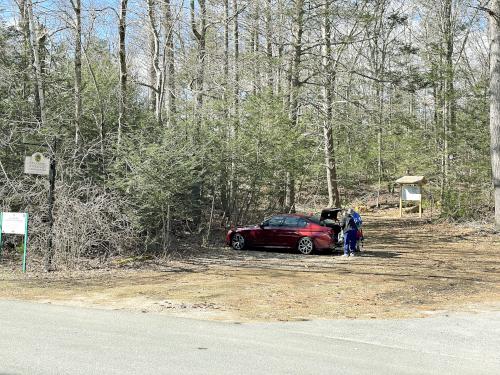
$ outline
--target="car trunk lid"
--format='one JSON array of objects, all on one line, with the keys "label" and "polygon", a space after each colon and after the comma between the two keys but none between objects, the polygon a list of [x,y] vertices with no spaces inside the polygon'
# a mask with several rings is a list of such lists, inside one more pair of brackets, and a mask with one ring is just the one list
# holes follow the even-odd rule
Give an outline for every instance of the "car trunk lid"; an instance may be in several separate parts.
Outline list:
[{"label": "car trunk lid", "polygon": [[342,210],[341,208],[326,208],[322,210],[320,217],[320,221],[330,220],[337,221],[338,219],[339,212],[343,211]]}]

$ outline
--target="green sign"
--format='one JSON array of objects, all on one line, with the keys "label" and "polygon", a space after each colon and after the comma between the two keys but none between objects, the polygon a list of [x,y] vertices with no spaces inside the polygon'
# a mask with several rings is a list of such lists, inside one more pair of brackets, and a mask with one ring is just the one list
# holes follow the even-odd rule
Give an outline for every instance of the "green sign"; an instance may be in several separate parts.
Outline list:
[{"label": "green sign", "polygon": [[0,257],[1,259],[3,245],[2,238],[2,234],[11,234],[24,235],[23,268],[23,272],[26,272],[27,243],[28,239],[28,213],[22,213],[0,212]]}]

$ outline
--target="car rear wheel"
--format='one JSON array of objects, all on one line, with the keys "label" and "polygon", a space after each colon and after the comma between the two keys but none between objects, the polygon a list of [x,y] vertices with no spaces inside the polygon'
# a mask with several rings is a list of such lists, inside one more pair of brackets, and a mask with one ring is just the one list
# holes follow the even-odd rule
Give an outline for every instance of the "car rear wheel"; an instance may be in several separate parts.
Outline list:
[{"label": "car rear wheel", "polygon": [[240,250],[244,249],[245,245],[245,240],[243,236],[241,234],[237,233],[235,234],[234,234],[232,238],[231,245],[234,250]]},{"label": "car rear wheel", "polygon": [[298,244],[298,248],[299,252],[305,255],[308,255],[312,253],[314,249],[314,245],[313,240],[309,237],[304,237],[299,240]]}]

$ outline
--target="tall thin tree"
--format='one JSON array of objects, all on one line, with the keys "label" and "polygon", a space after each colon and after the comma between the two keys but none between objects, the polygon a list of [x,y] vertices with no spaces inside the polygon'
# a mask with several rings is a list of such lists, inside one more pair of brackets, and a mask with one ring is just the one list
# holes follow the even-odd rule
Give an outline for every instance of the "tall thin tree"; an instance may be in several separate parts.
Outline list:
[{"label": "tall thin tree", "polygon": [[33,9],[33,4],[32,0],[27,0],[26,5],[26,9],[29,26],[29,38],[30,46],[32,51],[33,67],[35,79],[35,88],[36,86],[35,99],[37,102],[35,105],[38,114],[39,120],[42,126],[46,125],[46,112],[44,82],[43,67],[43,63],[40,52],[43,47],[41,40],[43,40],[42,36],[39,35],[36,21],[35,20]]},{"label": "tall thin tree", "polygon": [[171,0],[163,0],[163,6],[164,18],[163,25],[165,37],[164,58],[164,68],[165,72],[163,81],[166,87],[162,92],[166,92],[167,96],[166,101],[162,99],[162,102],[166,102],[166,106],[168,119],[168,125],[172,125],[175,123],[176,115],[176,88],[175,65],[175,57],[174,34],[175,21],[173,16]]},{"label": "tall thin tree", "polygon": [[[297,126],[299,106],[299,92],[301,84],[300,77],[300,73],[303,50],[304,14],[305,16],[305,0],[296,0],[294,8],[294,17],[292,29],[292,48],[289,83],[289,116],[291,125],[292,127]],[[293,212],[295,209],[296,190],[295,189],[295,171],[289,170],[286,174],[286,187],[287,185],[285,201],[286,210]]]},{"label": "tall thin tree", "polygon": [[120,94],[119,110],[118,121],[117,144],[120,145],[123,129],[126,123],[127,97],[127,85],[128,75],[126,57],[126,34],[127,20],[126,22],[128,4],[128,0],[120,0],[119,27],[119,46],[120,86],[119,84]]},{"label": "tall thin tree", "polygon": [[490,50],[490,129],[491,145],[490,143],[492,173],[494,189],[495,205],[495,222],[496,228],[500,230],[500,0],[491,0],[489,7],[489,28]]},{"label": "tall thin tree", "polygon": [[82,33],[81,4],[81,0],[71,0],[71,4],[73,8],[74,16],[73,22],[75,47],[74,54],[74,86],[75,108],[74,126],[76,151],[80,143],[82,111]]},{"label": "tall thin tree", "polygon": [[323,36],[322,55],[322,67],[324,74],[323,91],[324,111],[323,130],[325,163],[326,167],[329,204],[330,208],[331,206],[340,207],[340,195],[338,190],[336,164],[334,148],[335,148],[333,133],[333,94],[335,82],[335,71],[333,66],[331,32],[331,17],[330,0],[326,0],[324,4],[322,31]]}]

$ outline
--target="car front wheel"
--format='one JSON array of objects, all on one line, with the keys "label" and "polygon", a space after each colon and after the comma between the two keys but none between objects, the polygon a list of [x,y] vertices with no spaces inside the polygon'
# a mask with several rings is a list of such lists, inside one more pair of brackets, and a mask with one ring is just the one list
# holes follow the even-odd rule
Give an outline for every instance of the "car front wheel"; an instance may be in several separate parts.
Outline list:
[{"label": "car front wheel", "polygon": [[231,243],[233,249],[236,250],[240,250],[244,249],[245,245],[245,240],[243,236],[241,234],[237,233],[233,235]]},{"label": "car front wheel", "polygon": [[314,244],[312,239],[308,237],[304,237],[299,240],[298,247],[299,252],[305,255],[308,255],[312,253],[314,249]]}]

